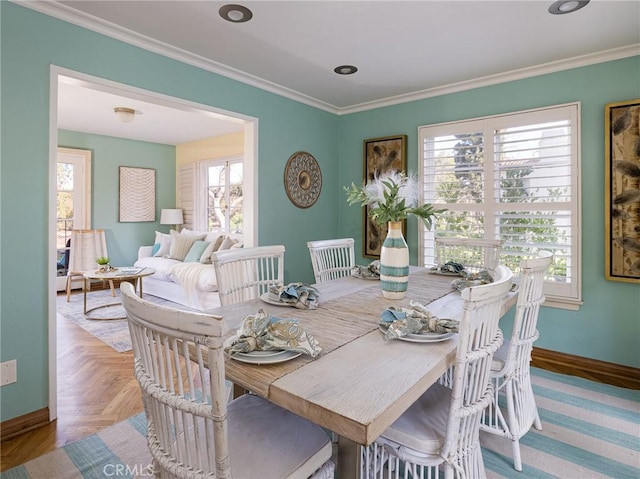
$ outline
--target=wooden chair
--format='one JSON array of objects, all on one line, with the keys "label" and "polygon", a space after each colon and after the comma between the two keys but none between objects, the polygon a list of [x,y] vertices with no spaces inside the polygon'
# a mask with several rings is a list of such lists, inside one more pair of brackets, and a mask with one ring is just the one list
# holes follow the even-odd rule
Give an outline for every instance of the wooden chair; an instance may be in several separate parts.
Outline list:
[{"label": "wooden chair", "polygon": [[498,267],[502,241],[500,240],[487,240],[471,238],[435,238],[435,258],[437,266],[441,266],[450,261],[462,264],[468,272],[475,273],[483,269],[493,271]]},{"label": "wooden chair", "polygon": [[124,282],[121,286],[123,304],[126,310],[133,348],[135,376],[140,386],[147,420],[147,440],[157,478],[283,478],[296,477],[333,478],[334,466],[331,461],[332,447],[329,437],[322,428],[258,396],[248,394],[228,403],[226,398],[225,365],[222,334],[225,329],[223,318],[193,311],[178,310],[148,302],[138,297],[132,284]]},{"label": "wooden chair", "polygon": [[409,478],[439,477],[442,468],[445,478],[466,478],[481,479],[486,477],[479,442],[479,423],[482,412],[493,397],[490,375],[493,354],[504,340],[498,325],[503,301],[512,285],[512,273],[506,266],[498,266],[495,272],[495,281],[489,284],[467,288],[460,292],[465,304],[460,322],[452,389],[437,383],[433,385],[392,424],[372,445],[362,448],[361,478],[370,478],[398,477]]},{"label": "wooden chair", "polygon": [[[69,265],[67,274],[66,289],[67,302],[69,303],[73,282],[81,281],[83,289],[90,284],[83,276],[86,271],[95,270],[99,267],[96,262],[97,257],[108,257],[105,233],[104,229],[96,229],[92,230],[72,230],[71,235]],[[115,290],[113,282],[109,280],[112,296],[115,296]]]},{"label": "wooden chair", "polygon": [[[542,429],[531,384],[530,365],[533,343],[538,339],[537,323],[540,307],[545,298],[543,293],[544,275],[552,261],[552,253],[544,251],[535,258],[523,260],[520,264],[521,274],[518,297],[511,338],[505,341],[494,357],[491,379],[494,385],[494,399],[485,410],[481,422],[481,430],[508,438],[512,441],[514,468],[518,471],[522,471],[522,466],[519,442],[520,438],[529,431],[532,425],[538,430]],[[499,398],[506,403],[506,408],[499,406]]]},{"label": "wooden chair", "polygon": [[341,239],[335,239],[312,241],[308,241],[307,246],[310,253],[313,270],[316,284],[350,275],[355,265],[354,238],[343,238]]},{"label": "wooden chair", "polygon": [[232,305],[240,302],[259,298],[261,294],[268,292],[270,286],[284,283],[284,255],[285,249],[283,245],[274,245],[249,248],[240,248],[215,252],[212,257],[216,275],[220,300],[222,306]]}]

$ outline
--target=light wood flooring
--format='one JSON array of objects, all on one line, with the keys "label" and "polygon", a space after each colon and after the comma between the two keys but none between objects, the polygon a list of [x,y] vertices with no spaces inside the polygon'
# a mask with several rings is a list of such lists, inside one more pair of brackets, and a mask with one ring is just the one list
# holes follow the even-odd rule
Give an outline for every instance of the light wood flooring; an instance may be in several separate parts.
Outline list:
[{"label": "light wood flooring", "polygon": [[46,426],[24,434],[0,444],[1,459],[0,472],[19,465],[52,450],[89,435],[143,411],[140,390],[133,374],[132,351],[120,353],[69,321],[62,319],[57,323],[58,363],[58,419]]}]

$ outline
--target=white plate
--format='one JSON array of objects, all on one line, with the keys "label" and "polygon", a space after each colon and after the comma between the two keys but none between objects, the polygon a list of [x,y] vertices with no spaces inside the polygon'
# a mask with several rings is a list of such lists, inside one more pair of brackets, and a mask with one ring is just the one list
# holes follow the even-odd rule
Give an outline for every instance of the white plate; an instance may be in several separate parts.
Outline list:
[{"label": "white plate", "polygon": [[[446,333],[430,333],[416,334],[410,334],[406,336],[402,336],[397,339],[409,342],[427,343],[444,341],[449,339],[457,333],[450,332]],[[386,333],[386,329],[379,323],[379,329],[384,333]]]},{"label": "white plate", "polygon": [[[286,351],[253,351],[249,353],[237,353],[228,357],[243,362],[253,364],[273,364],[288,361],[301,355],[300,352],[284,350]],[[266,355],[263,353],[272,353],[272,352],[277,354]]]},{"label": "white plate", "polygon": [[359,279],[366,280],[380,280],[380,276],[364,276],[357,273],[352,273],[351,276],[352,276]]},{"label": "white plate", "polygon": [[295,306],[291,303],[288,303],[277,300],[275,300],[270,297],[268,291],[267,293],[263,293],[260,297],[261,300],[269,304],[280,306],[285,306],[290,307]]}]

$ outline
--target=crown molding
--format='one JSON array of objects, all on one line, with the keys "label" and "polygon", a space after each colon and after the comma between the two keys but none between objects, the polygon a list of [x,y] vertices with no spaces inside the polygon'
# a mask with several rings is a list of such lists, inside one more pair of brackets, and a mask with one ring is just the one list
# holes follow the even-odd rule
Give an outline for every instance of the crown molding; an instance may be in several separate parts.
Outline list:
[{"label": "crown molding", "polygon": [[338,114],[342,115],[370,110],[376,108],[390,106],[424,99],[498,84],[532,77],[620,59],[640,55],[640,43],[623,47],[548,63],[516,70],[437,87],[407,94],[390,97],[383,99],[343,108],[338,108]]},{"label": "crown molding", "polygon": [[15,3],[25,7],[138,47],[260,89],[336,115],[345,115],[429,98],[527,78],[624,58],[640,55],[640,43],[618,48],[497,74],[368,102],[346,107],[339,107],[236,69],[140,34],[76,10],[56,1],[11,0]]}]

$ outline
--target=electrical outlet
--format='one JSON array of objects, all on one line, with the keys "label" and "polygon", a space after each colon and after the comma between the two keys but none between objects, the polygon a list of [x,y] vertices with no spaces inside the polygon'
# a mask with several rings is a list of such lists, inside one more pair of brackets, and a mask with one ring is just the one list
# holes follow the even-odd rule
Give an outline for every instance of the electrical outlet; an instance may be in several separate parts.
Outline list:
[{"label": "electrical outlet", "polygon": [[1,363],[0,364],[0,386],[11,384],[17,382],[17,360],[11,360]]}]

